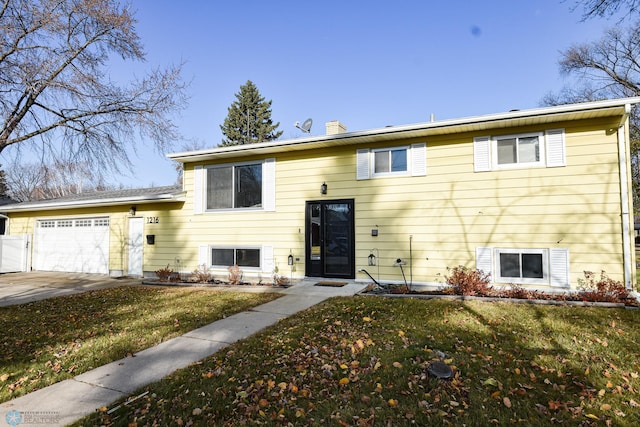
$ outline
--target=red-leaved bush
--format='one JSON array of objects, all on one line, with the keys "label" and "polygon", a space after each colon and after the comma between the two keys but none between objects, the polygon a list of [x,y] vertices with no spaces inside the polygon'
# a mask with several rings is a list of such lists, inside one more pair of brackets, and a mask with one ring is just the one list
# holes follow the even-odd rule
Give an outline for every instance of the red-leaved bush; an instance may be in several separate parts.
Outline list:
[{"label": "red-leaved bush", "polygon": [[583,300],[592,302],[596,301],[605,302],[623,302],[629,298],[629,292],[622,282],[609,278],[605,272],[601,271],[599,279],[594,272],[588,271],[584,271],[585,279],[578,279],[578,287],[581,291],[580,295]]},{"label": "red-leaved bush", "polygon": [[446,282],[450,287],[454,294],[468,296],[487,296],[491,294],[493,288],[489,285],[490,281],[490,274],[485,273],[481,270],[475,269],[471,269],[461,265],[451,268],[447,268],[448,274],[445,276]]}]

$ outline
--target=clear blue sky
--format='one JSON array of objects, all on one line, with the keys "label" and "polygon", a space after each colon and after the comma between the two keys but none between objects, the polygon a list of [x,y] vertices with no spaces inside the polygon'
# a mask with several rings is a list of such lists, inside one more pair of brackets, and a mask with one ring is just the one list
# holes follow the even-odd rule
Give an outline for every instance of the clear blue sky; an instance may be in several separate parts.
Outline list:
[{"label": "clear blue sky", "polygon": [[[354,131],[428,121],[431,114],[438,120],[503,112],[513,109],[536,108],[547,92],[560,89],[567,82],[558,69],[559,52],[574,43],[599,39],[605,28],[615,25],[615,20],[595,20],[580,22],[580,9],[572,13],[573,0],[528,0],[366,1],[217,1],[133,0],[133,6],[138,20],[137,29],[147,51],[147,62],[134,68],[113,63],[114,78],[127,78],[135,70],[185,61],[184,78],[190,81],[190,105],[177,120],[185,137],[205,147],[215,147],[223,138],[219,127],[242,84],[251,79],[266,99],[272,100],[272,119],[280,124],[284,140],[303,136],[293,122],[313,118],[312,136],[324,134],[324,122],[337,119]],[[135,176],[114,178],[115,182],[131,187],[173,184],[176,177],[172,164],[148,144],[140,146],[132,158]],[[174,151],[183,151],[180,141]]]}]

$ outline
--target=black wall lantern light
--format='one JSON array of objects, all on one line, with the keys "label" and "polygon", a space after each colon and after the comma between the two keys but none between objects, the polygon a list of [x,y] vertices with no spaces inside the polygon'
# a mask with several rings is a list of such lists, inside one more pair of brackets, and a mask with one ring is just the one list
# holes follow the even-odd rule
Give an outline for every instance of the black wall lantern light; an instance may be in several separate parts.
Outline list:
[{"label": "black wall lantern light", "polygon": [[368,257],[368,265],[371,266],[375,266],[376,264],[376,256],[375,256],[372,251]]},{"label": "black wall lantern light", "polygon": [[288,265],[291,266],[294,264],[294,258],[292,254],[289,254],[288,257]]},{"label": "black wall lantern light", "polygon": [[136,214],[136,206],[131,206],[129,210],[129,215],[131,216],[135,216]]},{"label": "black wall lantern light", "polygon": [[327,186],[326,182],[323,182],[323,183],[320,188],[321,194],[325,195],[326,193],[327,195]]}]

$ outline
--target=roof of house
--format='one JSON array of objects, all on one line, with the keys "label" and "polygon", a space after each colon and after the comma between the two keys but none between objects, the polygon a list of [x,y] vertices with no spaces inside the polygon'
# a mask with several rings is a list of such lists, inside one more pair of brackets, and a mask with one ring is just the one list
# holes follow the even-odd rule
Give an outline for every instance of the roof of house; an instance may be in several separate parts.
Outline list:
[{"label": "roof of house", "polygon": [[622,117],[621,124],[626,120],[632,105],[640,103],[640,97],[633,97],[609,100],[579,103],[525,110],[517,110],[504,113],[476,116],[458,119],[453,119],[398,126],[391,126],[370,130],[315,136],[242,145],[219,147],[201,150],[168,154],[167,158],[184,163],[257,155],[268,155],[288,151],[294,151],[350,145],[364,144],[396,140],[400,138],[416,138],[465,132],[482,132],[494,129],[556,123],[564,121],[605,117]]},{"label": "roof of house", "polygon": [[57,198],[16,203],[0,206],[0,211],[5,212],[14,212],[32,210],[61,209],[66,209],[84,207],[139,204],[184,201],[185,194],[181,185],[168,186],[145,188],[102,191],[93,191],[69,195]]}]

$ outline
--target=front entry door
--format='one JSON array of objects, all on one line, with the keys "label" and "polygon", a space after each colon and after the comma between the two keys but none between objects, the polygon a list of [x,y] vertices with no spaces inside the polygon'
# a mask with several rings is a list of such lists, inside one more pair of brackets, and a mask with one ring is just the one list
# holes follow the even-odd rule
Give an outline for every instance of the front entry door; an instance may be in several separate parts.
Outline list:
[{"label": "front entry door", "polygon": [[355,278],[355,263],[354,200],[336,200],[330,201],[307,202],[306,207],[306,275],[312,277]]}]

